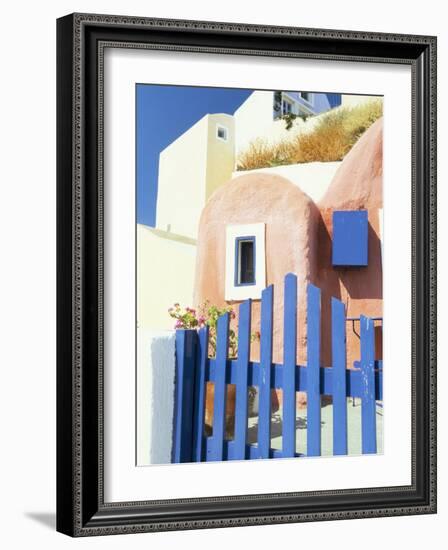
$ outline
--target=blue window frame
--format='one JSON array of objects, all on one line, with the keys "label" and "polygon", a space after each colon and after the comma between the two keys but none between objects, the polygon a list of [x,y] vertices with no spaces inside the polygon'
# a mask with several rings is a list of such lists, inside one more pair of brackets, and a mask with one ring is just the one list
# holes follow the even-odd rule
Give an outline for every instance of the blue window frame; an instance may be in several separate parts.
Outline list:
[{"label": "blue window frame", "polygon": [[242,286],[255,285],[256,283],[255,263],[256,257],[256,240],[255,236],[244,236],[235,238],[235,269],[234,282],[235,286]]},{"label": "blue window frame", "polygon": [[368,214],[366,210],[361,210],[357,211],[333,211],[333,255],[332,260],[333,266],[350,267],[360,267],[368,265]]}]

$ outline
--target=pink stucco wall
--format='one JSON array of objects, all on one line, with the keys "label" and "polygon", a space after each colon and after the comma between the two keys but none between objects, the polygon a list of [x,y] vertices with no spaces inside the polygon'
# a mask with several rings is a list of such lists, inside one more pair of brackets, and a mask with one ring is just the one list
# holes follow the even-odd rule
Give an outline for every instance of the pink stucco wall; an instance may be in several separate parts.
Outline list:
[{"label": "pink stucco wall", "polygon": [[[331,295],[339,298],[346,304],[348,317],[357,317],[361,314],[373,317],[382,317],[383,310],[382,305],[382,264],[380,232],[380,217],[383,204],[382,166],[383,150],[383,120],[379,119],[365,133],[347,155],[335,175],[326,193],[318,205],[321,215],[319,224],[318,243],[319,250],[316,283],[322,290],[322,353],[324,364],[331,364],[330,319],[330,307]],[[362,210],[368,210],[368,247],[369,251],[368,266],[360,268],[334,268],[331,264],[332,226],[332,214],[334,210]],[[347,365],[351,369],[354,360],[358,360],[360,355],[359,344],[359,322],[347,323]],[[382,337],[381,322],[376,322],[376,358],[382,358]]]},{"label": "pink stucco wall", "polygon": [[[284,276],[289,272],[297,274],[299,289],[303,290],[308,282],[316,277],[315,271],[319,214],[316,205],[296,186],[280,176],[261,174],[249,174],[232,180],[220,188],[211,198],[204,209],[200,220],[195,285],[195,304],[199,305],[206,300],[218,305],[233,304],[238,314],[238,302],[226,302],[224,298],[225,278],[225,230],[227,225],[265,222],[266,270],[266,286],[274,284],[274,345],[273,358],[277,363],[282,361],[283,286]],[[260,301],[253,301],[252,332],[260,329]],[[304,319],[305,313],[304,292],[299,292],[298,305],[300,318]],[[300,351],[306,341],[306,334],[304,330],[299,332]],[[258,358],[258,345],[253,343],[252,354],[254,361]],[[304,361],[303,354],[298,356],[298,360]]]}]

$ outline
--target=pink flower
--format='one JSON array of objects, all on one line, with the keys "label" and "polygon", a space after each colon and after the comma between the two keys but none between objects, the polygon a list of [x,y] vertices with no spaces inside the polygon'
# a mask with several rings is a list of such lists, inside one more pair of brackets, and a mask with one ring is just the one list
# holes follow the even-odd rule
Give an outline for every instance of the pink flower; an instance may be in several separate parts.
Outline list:
[{"label": "pink flower", "polygon": [[175,327],[176,329],[183,328],[183,324],[182,320],[178,319],[175,324]]}]

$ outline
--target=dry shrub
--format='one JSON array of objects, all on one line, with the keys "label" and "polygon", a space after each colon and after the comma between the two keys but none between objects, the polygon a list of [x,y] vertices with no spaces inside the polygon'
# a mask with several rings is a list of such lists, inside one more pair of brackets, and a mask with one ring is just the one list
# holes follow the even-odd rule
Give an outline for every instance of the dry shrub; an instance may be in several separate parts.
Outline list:
[{"label": "dry shrub", "polygon": [[295,143],[290,141],[283,140],[274,144],[270,144],[266,140],[258,138],[249,145],[248,149],[241,154],[237,160],[237,170],[248,170],[265,167],[271,167],[291,163],[291,158],[295,151]]},{"label": "dry shrub", "polygon": [[269,163],[272,158],[272,152],[266,141],[262,139],[256,139],[255,141],[251,142],[248,148],[240,154],[237,160],[237,170],[249,170],[257,168],[269,166]]},{"label": "dry shrub", "polygon": [[352,145],[356,142],[363,133],[378,119],[383,115],[383,103],[382,99],[377,99],[350,109],[348,111],[343,123],[346,131],[349,134]]},{"label": "dry shrub", "polygon": [[345,107],[336,109],[323,116],[315,128],[308,132],[303,133],[291,140],[284,140],[275,144],[271,144],[262,139],[258,139],[251,143],[246,151],[241,154],[237,161],[237,170],[246,170],[290,164],[313,162],[328,162],[342,160],[359,138],[383,113],[383,101],[379,99],[351,108]]},{"label": "dry shrub", "polygon": [[295,145],[295,149],[296,153],[293,159],[293,163],[322,162],[328,162],[341,160],[350,149],[352,145],[349,137],[343,126],[344,113],[341,110],[333,115],[329,115],[320,122],[313,131],[297,137]]}]

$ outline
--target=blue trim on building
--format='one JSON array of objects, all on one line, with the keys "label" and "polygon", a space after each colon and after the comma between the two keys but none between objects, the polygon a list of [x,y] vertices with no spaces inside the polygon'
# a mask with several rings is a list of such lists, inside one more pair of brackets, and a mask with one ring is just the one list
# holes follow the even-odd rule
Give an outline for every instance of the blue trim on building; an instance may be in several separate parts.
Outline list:
[{"label": "blue trim on building", "polygon": [[[256,237],[252,235],[253,236],[243,236],[235,238],[235,254],[234,277],[234,284],[236,287],[247,286],[252,286],[256,285]],[[239,272],[239,268],[240,262],[239,263],[240,243],[241,241],[248,242],[253,242],[253,269],[254,275],[253,282],[247,283],[243,283],[239,282],[240,276]]]}]

